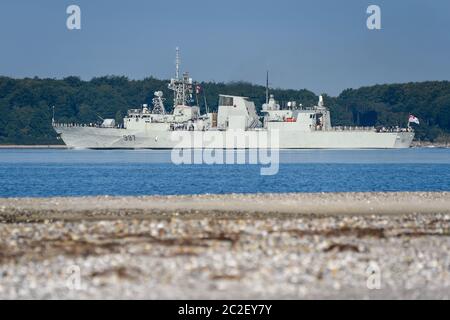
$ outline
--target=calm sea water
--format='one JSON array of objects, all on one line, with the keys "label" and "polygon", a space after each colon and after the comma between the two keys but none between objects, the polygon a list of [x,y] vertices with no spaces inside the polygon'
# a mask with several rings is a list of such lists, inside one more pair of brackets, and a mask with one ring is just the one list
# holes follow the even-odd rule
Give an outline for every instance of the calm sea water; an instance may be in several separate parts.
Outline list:
[{"label": "calm sea water", "polygon": [[61,196],[106,195],[161,195],[221,193],[312,192],[400,191],[450,191],[450,149],[365,150],[309,150],[281,151],[279,170],[278,174],[271,176],[260,176],[261,165],[176,165],[171,162],[171,152],[146,150],[128,151],[56,150],[27,150],[5,149],[0,151],[0,197],[38,197]]}]

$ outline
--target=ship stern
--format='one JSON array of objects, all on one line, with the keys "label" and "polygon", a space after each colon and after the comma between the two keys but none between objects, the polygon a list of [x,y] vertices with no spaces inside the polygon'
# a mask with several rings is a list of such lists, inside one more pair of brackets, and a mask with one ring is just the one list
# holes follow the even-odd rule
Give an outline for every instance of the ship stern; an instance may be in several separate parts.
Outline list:
[{"label": "ship stern", "polygon": [[394,146],[394,148],[404,149],[406,148],[410,148],[415,135],[416,134],[412,131],[407,131],[409,132],[398,132],[396,136],[396,140]]}]

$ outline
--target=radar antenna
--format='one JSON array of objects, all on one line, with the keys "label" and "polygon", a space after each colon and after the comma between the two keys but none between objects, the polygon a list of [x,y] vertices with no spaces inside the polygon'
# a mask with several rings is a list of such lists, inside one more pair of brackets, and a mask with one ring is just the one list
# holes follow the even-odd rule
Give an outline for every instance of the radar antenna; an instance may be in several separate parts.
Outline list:
[{"label": "radar antenna", "polygon": [[162,91],[158,91],[154,92],[154,96],[153,101],[152,99],[153,107],[152,113],[155,114],[160,114],[165,115],[166,113],[164,106],[164,102],[165,100],[163,97],[163,92]]}]

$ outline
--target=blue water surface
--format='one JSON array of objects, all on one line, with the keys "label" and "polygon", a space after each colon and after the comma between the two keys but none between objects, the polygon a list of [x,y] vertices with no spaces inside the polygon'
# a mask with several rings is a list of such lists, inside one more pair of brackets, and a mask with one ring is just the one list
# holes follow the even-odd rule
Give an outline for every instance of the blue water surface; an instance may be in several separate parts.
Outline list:
[{"label": "blue water surface", "polygon": [[450,149],[431,149],[382,150],[309,150],[281,151],[279,169],[277,174],[270,176],[261,176],[261,165],[242,164],[222,165],[174,165],[171,160],[171,151],[142,150],[128,151],[113,150],[107,151],[81,150],[30,150],[8,149],[0,150],[0,197],[40,197],[63,196],[112,195],[154,195],[246,193],[291,192],[424,191],[450,191]]}]

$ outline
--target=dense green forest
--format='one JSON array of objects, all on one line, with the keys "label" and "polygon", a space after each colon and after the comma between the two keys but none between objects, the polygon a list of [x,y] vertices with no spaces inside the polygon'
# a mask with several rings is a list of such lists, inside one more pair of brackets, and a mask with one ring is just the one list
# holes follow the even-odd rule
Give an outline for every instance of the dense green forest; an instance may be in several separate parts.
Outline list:
[{"label": "dense green forest", "polygon": [[[55,106],[55,117],[58,122],[75,122],[84,123],[99,122],[99,116],[105,118],[115,118],[119,123],[129,108],[137,108],[144,103],[151,104],[154,91],[161,90],[167,99],[167,105],[171,105],[172,94],[167,88],[168,81],[149,78],[142,80],[130,80],[126,77],[108,76],[93,79],[89,81],[83,81],[76,77],[69,77],[61,80],[36,78],[16,79],[0,76],[0,144],[52,144],[59,143],[51,126],[52,110],[51,106]],[[325,96],[325,103],[331,109],[333,125],[384,126],[405,126],[409,113],[414,113],[422,123],[416,129],[418,139],[432,141],[448,139],[450,131],[450,81],[381,85],[345,90],[337,97]],[[217,109],[218,93],[248,96],[260,108],[265,99],[265,87],[242,82],[222,83],[200,83],[211,111]],[[283,102],[295,100],[307,107],[316,103],[319,97],[307,90],[293,90],[271,89],[277,100]],[[206,110],[202,93],[198,101],[203,111]]]}]

